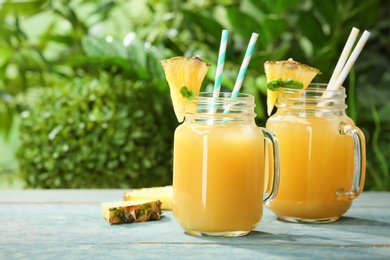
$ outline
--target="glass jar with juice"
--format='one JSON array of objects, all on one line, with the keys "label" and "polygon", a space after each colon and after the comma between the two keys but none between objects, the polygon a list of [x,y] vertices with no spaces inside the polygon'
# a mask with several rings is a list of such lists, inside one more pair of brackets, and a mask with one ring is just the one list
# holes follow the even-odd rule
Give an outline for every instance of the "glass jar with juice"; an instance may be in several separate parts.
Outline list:
[{"label": "glass jar with juice", "polygon": [[[246,235],[259,224],[263,213],[263,202],[271,202],[277,192],[279,176],[278,151],[277,141],[273,134],[262,128],[257,127],[254,120],[254,97],[247,94],[241,94],[236,98],[231,98],[229,93],[220,93],[219,98],[213,98],[211,93],[200,93],[199,97],[187,102],[185,106],[185,121],[175,130],[174,141],[173,212],[176,220],[184,229],[188,233],[194,235],[225,236],[229,237]],[[265,140],[273,149],[269,158],[276,158],[271,163],[274,167],[273,174],[268,177],[269,172],[265,173]]]},{"label": "glass jar with juice", "polygon": [[322,223],[335,221],[349,209],[353,199],[359,196],[363,189],[366,165],[364,136],[362,132],[346,114],[345,89],[326,90],[326,84],[311,84],[306,90],[282,89],[278,90],[277,112],[267,120],[266,128],[273,132],[278,138],[280,146],[280,159],[281,175],[278,195],[272,202],[267,205],[280,219],[295,222]]}]

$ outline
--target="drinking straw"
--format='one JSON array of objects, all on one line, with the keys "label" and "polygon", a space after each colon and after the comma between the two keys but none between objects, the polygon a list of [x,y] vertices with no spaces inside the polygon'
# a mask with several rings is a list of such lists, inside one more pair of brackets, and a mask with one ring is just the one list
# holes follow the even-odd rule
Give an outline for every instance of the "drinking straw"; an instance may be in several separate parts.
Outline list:
[{"label": "drinking straw", "polygon": [[345,65],[337,79],[331,90],[336,90],[340,88],[350,71],[352,67],[359,55],[368,39],[371,33],[365,30],[362,35],[355,47],[352,53],[348,59]]},{"label": "drinking straw", "polygon": [[224,65],[226,51],[228,36],[229,33],[228,30],[222,30],[221,40],[220,45],[219,51],[217,68],[216,72],[216,76],[214,84],[214,88],[213,95],[214,98],[219,97],[219,93],[221,88],[222,80],[222,76]]},{"label": "drinking straw", "polygon": [[328,89],[332,89],[334,84],[339,76],[341,71],[345,64],[355,41],[360,30],[354,27],[353,27],[351,31],[347,41],[340,56],[332,75],[327,87]]},{"label": "drinking straw", "polygon": [[232,98],[236,98],[238,95],[244,79],[250,60],[256,43],[258,37],[258,33],[252,33],[252,35],[245,54],[243,61],[240,68],[239,73],[234,86],[231,96]]}]

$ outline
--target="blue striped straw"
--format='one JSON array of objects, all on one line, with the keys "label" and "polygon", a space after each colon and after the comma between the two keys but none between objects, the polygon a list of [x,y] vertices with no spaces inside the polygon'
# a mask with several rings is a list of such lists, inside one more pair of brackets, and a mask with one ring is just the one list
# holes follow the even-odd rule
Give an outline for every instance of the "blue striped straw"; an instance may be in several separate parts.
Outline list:
[{"label": "blue striped straw", "polygon": [[259,35],[256,33],[252,33],[252,35],[245,54],[242,64],[240,68],[239,73],[234,86],[231,96],[232,98],[236,98],[238,95],[244,79],[250,60],[256,43],[257,39]]},{"label": "blue striped straw", "polygon": [[214,98],[219,97],[219,93],[221,88],[222,81],[222,77],[224,65],[226,50],[228,38],[228,34],[229,34],[228,30],[222,30],[221,40],[220,45],[218,59],[218,63],[216,72],[216,76],[214,86],[213,96]]}]

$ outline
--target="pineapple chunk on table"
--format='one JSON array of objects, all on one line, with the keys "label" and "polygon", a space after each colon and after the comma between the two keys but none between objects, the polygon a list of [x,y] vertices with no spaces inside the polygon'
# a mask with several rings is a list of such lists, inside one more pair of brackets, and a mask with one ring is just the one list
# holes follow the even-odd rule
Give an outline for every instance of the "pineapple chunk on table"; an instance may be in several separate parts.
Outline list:
[{"label": "pineapple chunk on table", "polygon": [[158,200],[140,200],[136,201],[126,201],[108,202],[104,202],[101,204],[102,216],[111,224],[128,223],[139,222],[143,222],[151,220],[159,220],[162,214],[161,209],[161,202]]},{"label": "pineapple chunk on table", "polygon": [[124,193],[124,201],[143,200],[150,200],[157,199],[161,201],[162,202],[161,209],[166,210],[172,210],[172,186],[164,186],[160,187],[154,187],[146,188],[134,189],[128,192]]}]

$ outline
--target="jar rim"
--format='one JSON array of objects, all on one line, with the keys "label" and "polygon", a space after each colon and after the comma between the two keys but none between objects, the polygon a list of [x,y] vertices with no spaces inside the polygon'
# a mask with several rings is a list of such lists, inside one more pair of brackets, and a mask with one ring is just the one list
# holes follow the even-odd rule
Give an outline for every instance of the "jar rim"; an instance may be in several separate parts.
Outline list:
[{"label": "jar rim", "polygon": [[344,87],[334,90],[326,90],[327,84],[325,83],[311,83],[305,90],[297,89],[278,89],[278,98],[276,104],[277,108],[286,108],[305,111],[311,110],[316,111],[325,111],[344,110],[348,107],[345,103],[346,95]]},{"label": "jar rim", "polygon": [[220,92],[218,97],[213,97],[213,92],[200,92],[199,95],[190,101],[185,101],[185,115],[186,119],[198,122],[208,122],[211,120],[217,122],[221,122],[224,124],[228,122],[235,123],[239,122],[244,123],[251,123],[256,116],[254,110],[255,104],[253,95],[244,93],[239,93],[237,97],[231,97],[231,92]]},{"label": "jar rim", "polygon": [[254,98],[253,95],[245,93],[239,93],[237,97],[231,97],[232,92],[220,92],[218,97],[213,97],[213,92],[200,92],[198,96],[191,100],[186,102],[196,102],[200,100],[203,101],[209,101],[230,100],[239,100],[252,99]]},{"label": "jar rim", "polygon": [[341,94],[345,93],[345,89],[342,85],[339,89],[326,90],[328,83],[310,83],[307,88],[303,90],[301,89],[281,88],[276,91],[288,93],[295,93],[300,92],[298,93],[312,92],[325,93],[332,94],[332,93],[336,95],[337,94]]}]

